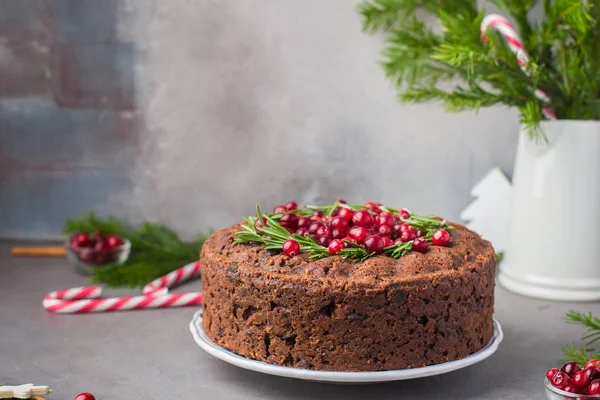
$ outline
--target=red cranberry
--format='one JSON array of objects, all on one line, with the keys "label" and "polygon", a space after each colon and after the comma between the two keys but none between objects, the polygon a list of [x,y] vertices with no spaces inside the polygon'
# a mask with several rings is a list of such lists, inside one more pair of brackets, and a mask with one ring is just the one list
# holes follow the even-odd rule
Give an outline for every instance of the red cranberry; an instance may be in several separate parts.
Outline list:
[{"label": "red cranberry", "polygon": [[77,395],[74,400],[96,400],[94,396],[92,394],[85,392]]},{"label": "red cranberry", "polygon": [[313,221],[309,227],[308,230],[308,232],[312,234],[316,234],[318,228],[324,225],[322,222],[318,221]]},{"label": "red cranberry", "polygon": [[566,392],[575,393],[576,393],[576,390],[574,386],[570,385],[567,386],[562,389],[562,390]]},{"label": "red cranberry", "polygon": [[391,246],[394,244],[393,240],[388,237],[383,237],[384,244],[384,248]]},{"label": "red cranberry", "polygon": [[569,377],[573,377],[573,376],[576,372],[581,371],[581,366],[577,363],[573,361],[569,361],[564,364],[563,365],[560,370],[568,375]]},{"label": "red cranberry", "polygon": [[93,248],[85,247],[87,248],[81,248],[77,253],[78,258],[85,263],[90,264],[95,264],[96,260],[96,255]]},{"label": "red cranberry", "polygon": [[282,214],[286,212],[287,210],[285,206],[283,205],[279,205],[275,207],[274,206],[273,213],[276,214]]},{"label": "red cranberry", "polygon": [[347,230],[337,229],[333,229],[332,231],[332,235],[333,239],[343,239],[347,234]]},{"label": "red cranberry", "polygon": [[562,389],[570,384],[570,377],[565,373],[560,371],[556,373],[555,374],[550,381],[553,386],[557,388]]},{"label": "red cranberry", "polygon": [[587,389],[587,393],[590,395],[596,395],[600,394],[600,379],[596,379],[598,380],[593,380],[589,385]]},{"label": "red cranberry", "polygon": [[406,242],[401,242],[403,241],[399,238],[395,240],[394,239],[394,244],[399,244],[404,243]]},{"label": "red cranberry", "polygon": [[433,244],[434,244],[438,246],[448,246],[450,241],[450,235],[447,231],[443,229],[439,229],[433,234],[432,239]]},{"label": "red cranberry", "polygon": [[429,246],[427,242],[421,238],[415,238],[412,243],[412,250],[416,251],[420,253],[425,253],[428,249]]},{"label": "red cranberry", "polygon": [[363,227],[367,228],[370,227],[374,224],[373,218],[369,212],[364,210],[360,210],[360,211],[355,212],[352,220],[355,226]]},{"label": "red cranberry", "polygon": [[581,388],[587,387],[590,382],[591,381],[589,377],[585,372],[586,371],[579,371],[574,374],[572,378],[571,383],[574,387]]},{"label": "red cranberry", "polygon": [[342,240],[344,243],[344,247],[350,247],[352,246],[348,243],[345,242],[350,242],[356,244],[357,244],[357,241],[354,239],[348,236],[346,238],[345,236]]},{"label": "red cranberry", "polygon": [[591,359],[585,364],[584,369],[586,369],[591,366],[600,366],[600,360],[596,359]]},{"label": "red cranberry", "polygon": [[368,230],[366,228],[360,227],[352,227],[349,232],[349,236],[353,238],[357,243],[362,243],[366,239],[369,234]]},{"label": "red cranberry", "polygon": [[89,236],[85,233],[77,233],[71,237],[71,242],[70,240],[71,245],[75,246],[76,247],[85,247],[89,245],[90,245],[90,240]]},{"label": "red cranberry", "polygon": [[295,214],[291,213],[287,213],[282,216],[279,222],[280,225],[285,228],[289,230],[296,230],[298,226],[298,218]]},{"label": "red cranberry", "polygon": [[329,247],[328,246],[332,240],[332,236],[330,235],[325,235],[317,238],[317,240],[319,244],[325,247]]},{"label": "red cranberry", "polygon": [[411,214],[407,209],[403,208],[404,209],[400,210],[399,214],[401,218],[401,219],[405,220],[410,218]]},{"label": "red cranberry", "polygon": [[305,228],[298,228],[295,233],[296,235],[303,236],[307,233],[308,233],[308,230]]},{"label": "red cranberry", "polygon": [[95,242],[94,249],[95,252],[105,252],[110,249],[110,247],[105,237],[101,240],[98,240]]},{"label": "red cranberry", "polygon": [[300,246],[298,242],[293,239],[289,239],[284,242],[284,243],[282,247],[284,254],[288,256],[288,257],[292,257],[297,255],[300,254]]},{"label": "red cranberry", "polygon": [[386,237],[387,237],[391,236],[392,232],[393,232],[391,227],[388,225],[382,225],[380,226],[379,226],[377,231],[379,235]]},{"label": "red cranberry", "polygon": [[333,218],[331,222],[331,227],[335,229],[335,228],[344,230],[348,230],[349,229],[349,225],[347,220],[343,218],[338,216],[338,217]]},{"label": "red cranberry", "polygon": [[409,230],[401,233],[400,237],[400,241],[405,243],[406,242],[413,240],[415,240],[417,237],[415,232],[411,230]]},{"label": "red cranberry", "polygon": [[323,217],[324,215],[322,211],[316,210],[314,210],[312,216],[315,217]]},{"label": "red cranberry", "polygon": [[298,209],[298,204],[296,203],[297,202],[291,201],[287,203],[286,202],[285,206],[284,206],[286,210],[290,211]]},{"label": "red cranberry", "polygon": [[416,236],[420,238],[421,237],[423,236],[423,232],[419,230],[416,230],[415,232]]},{"label": "red cranberry", "polygon": [[377,213],[381,212],[380,205],[382,204],[369,201],[364,204],[364,206],[365,208],[374,212]]},{"label": "red cranberry", "polygon": [[556,368],[550,368],[546,373],[546,378],[549,380],[551,380],[555,373],[556,374],[560,370]]},{"label": "red cranberry", "polygon": [[407,223],[402,223],[400,226],[400,232],[410,231],[414,231],[414,228],[410,225]]},{"label": "red cranberry", "polygon": [[368,253],[382,254],[384,247],[384,242],[382,238],[380,236],[376,235],[371,235],[366,238],[363,243]]},{"label": "red cranberry", "polygon": [[314,222],[309,218],[304,216],[300,216],[299,218],[298,216],[298,228],[303,228],[308,229],[308,227]]},{"label": "red cranberry", "polygon": [[329,244],[328,247],[328,251],[333,255],[337,254],[340,251],[344,248],[344,244],[341,240],[337,239],[333,239]]},{"label": "red cranberry", "polygon": [[341,208],[338,214],[338,216],[344,219],[349,222],[352,221],[352,220],[354,213],[352,210],[345,208]]},{"label": "red cranberry", "polygon": [[377,219],[377,223],[379,226],[386,225],[390,227],[393,227],[394,225],[394,220],[392,216],[390,215],[383,215],[383,213],[379,215]]},{"label": "red cranberry", "polygon": [[119,236],[115,235],[109,235],[106,237],[106,241],[108,245],[108,247],[113,248],[115,248],[120,246],[124,243],[123,242]]},{"label": "red cranberry", "polygon": [[315,233],[316,233],[317,237],[330,236],[331,236],[331,230],[327,225],[323,225],[319,227],[318,228]]},{"label": "red cranberry", "polygon": [[388,216],[393,218],[393,214],[391,212],[387,211],[383,211],[378,215],[383,216]]},{"label": "red cranberry", "polygon": [[260,232],[261,228],[266,227],[264,226],[268,227],[268,223],[266,219],[264,217],[262,222],[260,219],[256,219],[255,223],[254,224],[254,229],[258,232]]},{"label": "red cranberry", "polygon": [[591,365],[584,369],[584,371],[590,380],[591,381],[600,378],[600,367],[592,365]]}]

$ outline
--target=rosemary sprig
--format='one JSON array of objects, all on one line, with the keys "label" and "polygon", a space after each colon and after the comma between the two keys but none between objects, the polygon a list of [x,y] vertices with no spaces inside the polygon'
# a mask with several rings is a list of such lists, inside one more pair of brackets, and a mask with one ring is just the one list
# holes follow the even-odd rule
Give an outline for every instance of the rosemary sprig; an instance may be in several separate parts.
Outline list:
[{"label": "rosemary sprig", "polygon": [[[300,252],[309,254],[311,259],[319,259],[331,256],[328,248],[320,244],[307,234],[301,236],[291,232],[281,226],[279,222],[283,214],[276,214],[262,213],[257,205],[256,216],[244,217],[240,232],[236,232],[235,243],[240,244],[254,243],[262,245],[268,251],[281,251],[286,240],[292,239],[297,241],[300,246]],[[428,217],[411,214],[410,218],[401,219],[422,232],[422,239],[430,242],[434,232],[439,229],[453,229],[446,222],[435,217]],[[299,215],[309,215],[315,211],[319,211],[328,216],[332,216],[338,208],[345,208],[356,210],[364,210],[365,206],[341,203],[337,201],[332,204],[323,206],[316,206],[310,205],[305,207],[309,212],[302,209],[292,210]],[[336,254],[361,262],[375,255],[375,253],[369,253],[363,245],[348,241],[343,241],[347,246]],[[412,249],[413,241],[394,244],[385,248],[383,254],[397,259],[409,253]],[[383,211],[398,213],[398,209],[380,206]],[[258,229],[254,228],[257,220],[266,222]]]}]

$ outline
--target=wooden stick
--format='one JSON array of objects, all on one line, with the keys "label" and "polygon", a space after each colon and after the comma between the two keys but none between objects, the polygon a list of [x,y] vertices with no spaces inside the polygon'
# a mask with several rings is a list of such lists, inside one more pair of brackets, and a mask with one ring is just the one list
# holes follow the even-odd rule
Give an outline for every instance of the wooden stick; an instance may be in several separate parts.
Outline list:
[{"label": "wooden stick", "polygon": [[64,257],[66,254],[66,249],[61,246],[47,246],[43,247],[13,247],[11,250],[11,254],[15,256],[43,256]]}]

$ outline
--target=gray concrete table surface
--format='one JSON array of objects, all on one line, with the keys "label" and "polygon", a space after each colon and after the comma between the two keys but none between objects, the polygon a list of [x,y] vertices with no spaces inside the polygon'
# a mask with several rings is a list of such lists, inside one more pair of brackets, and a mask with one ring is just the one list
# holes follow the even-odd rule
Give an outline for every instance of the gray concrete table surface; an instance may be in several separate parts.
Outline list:
[{"label": "gray concrete table surface", "polygon": [[[316,383],[265,375],[235,367],[212,357],[196,346],[187,328],[195,307],[78,315],[60,315],[46,312],[40,305],[45,294],[56,289],[86,285],[86,279],[74,273],[64,258],[13,257],[9,254],[10,242],[1,242],[0,247],[0,382],[24,383],[29,382],[51,386],[54,391],[47,399],[72,399],[80,392],[91,392],[100,400],[194,399],[225,400],[250,399],[481,399],[545,399],[543,380],[545,370],[554,365],[561,356],[558,345],[578,339],[583,331],[580,327],[564,323],[563,314],[570,309],[600,313],[600,303],[577,304],[556,303],[517,296],[500,287],[496,287],[496,305],[495,318],[501,322],[505,337],[497,353],[479,364],[440,376],[372,385],[337,385]],[[200,287],[197,279],[175,290],[190,291]],[[106,295],[137,293],[132,291],[105,291]]]}]

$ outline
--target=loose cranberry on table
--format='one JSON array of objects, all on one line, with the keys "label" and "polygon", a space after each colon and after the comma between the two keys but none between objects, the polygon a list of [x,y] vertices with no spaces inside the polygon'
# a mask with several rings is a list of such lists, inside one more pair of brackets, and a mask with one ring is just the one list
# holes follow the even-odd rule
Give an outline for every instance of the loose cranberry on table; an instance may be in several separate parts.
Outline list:
[{"label": "loose cranberry on table", "polygon": [[75,400],[96,400],[94,396],[90,393],[85,392],[77,395],[74,399]]}]

